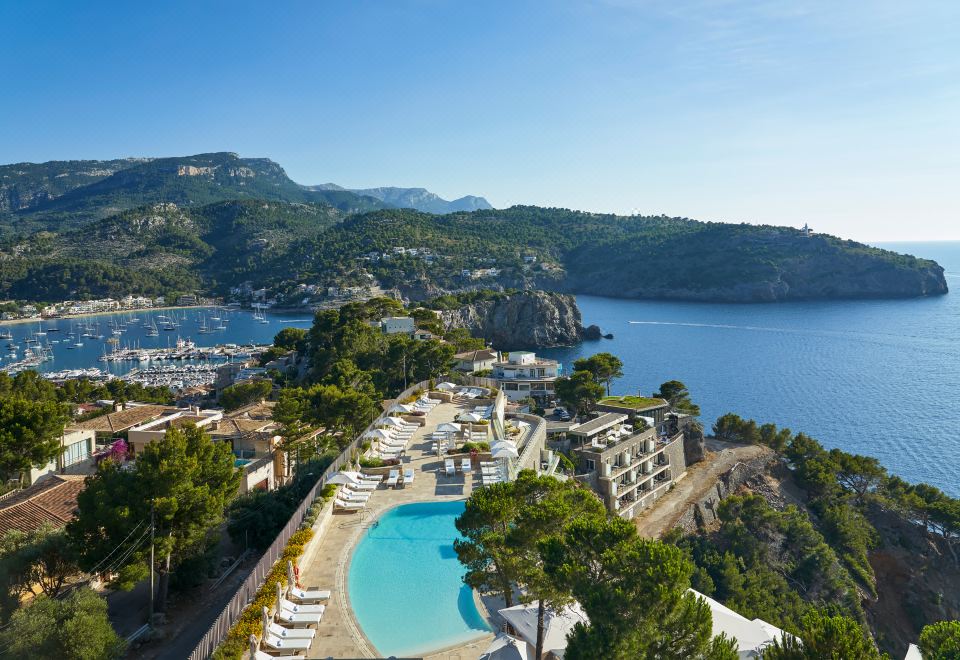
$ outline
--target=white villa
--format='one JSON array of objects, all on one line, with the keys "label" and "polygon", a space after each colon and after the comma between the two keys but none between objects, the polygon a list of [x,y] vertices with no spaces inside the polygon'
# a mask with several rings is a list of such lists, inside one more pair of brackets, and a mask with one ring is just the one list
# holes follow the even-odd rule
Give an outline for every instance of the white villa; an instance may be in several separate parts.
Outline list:
[{"label": "white villa", "polygon": [[493,362],[492,375],[510,401],[518,401],[526,398],[547,399],[554,397],[554,382],[560,373],[560,366],[557,360],[538,358],[535,353],[527,351],[511,351],[506,361]]}]

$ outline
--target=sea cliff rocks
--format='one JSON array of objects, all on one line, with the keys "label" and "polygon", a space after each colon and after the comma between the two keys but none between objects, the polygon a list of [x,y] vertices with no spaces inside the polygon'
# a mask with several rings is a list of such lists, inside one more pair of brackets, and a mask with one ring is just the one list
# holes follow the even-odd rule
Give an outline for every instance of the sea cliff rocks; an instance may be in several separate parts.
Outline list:
[{"label": "sea cliff rocks", "polygon": [[583,333],[582,316],[573,296],[540,291],[525,291],[493,300],[488,300],[470,304],[456,310],[442,312],[442,320],[447,328],[466,328],[473,334],[503,348],[541,348],[574,344],[581,340]]}]

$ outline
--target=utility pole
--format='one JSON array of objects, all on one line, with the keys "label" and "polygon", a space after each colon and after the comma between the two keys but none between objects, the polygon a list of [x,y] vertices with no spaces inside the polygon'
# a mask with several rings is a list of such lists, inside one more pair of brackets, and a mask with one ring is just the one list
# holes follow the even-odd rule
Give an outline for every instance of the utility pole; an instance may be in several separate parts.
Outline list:
[{"label": "utility pole", "polygon": [[155,560],[154,554],[155,550],[154,538],[155,524],[154,508],[155,504],[153,500],[151,502],[151,519],[150,542],[150,598],[149,617],[148,624],[152,626],[155,605],[154,582]]}]

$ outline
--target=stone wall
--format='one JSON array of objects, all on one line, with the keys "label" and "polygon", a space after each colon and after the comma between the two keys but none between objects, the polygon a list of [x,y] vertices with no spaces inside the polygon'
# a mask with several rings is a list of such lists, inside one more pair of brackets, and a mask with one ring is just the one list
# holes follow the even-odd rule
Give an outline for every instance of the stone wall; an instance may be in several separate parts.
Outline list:
[{"label": "stone wall", "polygon": [[683,438],[679,438],[666,446],[664,453],[667,457],[669,462],[672,480],[674,481],[686,471],[686,463]]}]

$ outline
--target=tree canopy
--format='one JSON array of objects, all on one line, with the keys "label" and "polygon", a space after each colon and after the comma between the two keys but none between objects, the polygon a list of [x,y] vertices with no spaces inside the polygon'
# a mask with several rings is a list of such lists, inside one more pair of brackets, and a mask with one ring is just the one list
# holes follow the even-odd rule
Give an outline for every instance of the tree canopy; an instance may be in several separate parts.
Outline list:
[{"label": "tree canopy", "polygon": [[8,626],[0,632],[0,645],[3,649],[2,658],[55,658],[67,660],[110,660],[124,656],[126,644],[114,631],[108,618],[106,601],[87,587],[78,587],[61,599],[41,596],[32,604],[17,610],[13,615]]},{"label": "tree canopy", "polygon": [[134,470],[121,469],[111,461],[104,461],[86,487],[78,496],[78,516],[67,525],[68,532],[82,550],[81,565],[85,570],[97,569],[102,558],[119,546],[127,550],[126,557],[117,567],[127,587],[145,575],[150,542],[143,530],[148,530],[153,505],[156,525],[154,546],[159,574],[158,610],[163,612],[170,573],[187,560],[204,554],[213,540],[212,533],[223,520],[226,507],[237,491],[241,474],[234,469],[234,458],[228,443],[213,443],[202,430],[195,427],[170,429],[162,439],[148,444],[137,456]]},{"label": "tree canopy", "polygon": [[586,358],[582,358],[574,361],[573,366],[574,372],[583,371],[589,372],[592,376],[594,381],[606,385],[606,395],[610,395],[611,387],[613,381],[623,376],[623,363],[619,358],[608,352],[601,352]]}]

